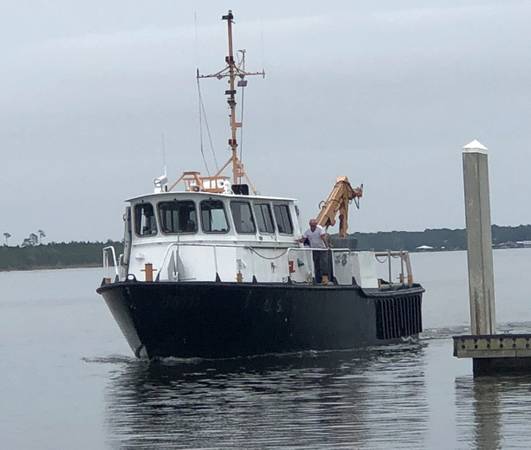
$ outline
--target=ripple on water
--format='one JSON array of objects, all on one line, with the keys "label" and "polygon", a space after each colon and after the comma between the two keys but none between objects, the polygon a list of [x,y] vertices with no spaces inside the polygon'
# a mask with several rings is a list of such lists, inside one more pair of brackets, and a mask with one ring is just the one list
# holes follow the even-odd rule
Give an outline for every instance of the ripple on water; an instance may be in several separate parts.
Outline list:
[{"label": "ripple on water", "polygon": [[408,343],[388,349],[361,350],[344,352],[317,352],[211,361],[207,360],[182,361],[175,359],[145,364],[139,361],[123,360],[121,369],[114,374],[106,391],[106,418],[111,446],[165,448],[176,446],[209,448],[230,447],[258,448],[287,446],[291,448],[386,448],[392,433],[400,433],[400,441],[393,440],[394,448],[422,448],[427,405],[423,381],[423,365],[418,363],[425,345]]},{"label": "ripple on water", "polygon": [[[455,436],[447,438],[449,447],[501,448],[510,435],[511,446],[527,448],[529,433],[523,432],[531,419],[531,378],[473,379],[471,375],[457,377],[454,382],[451,370],[434,378],[434,362],[440,359],[442,351],[450,357],[451,343],[447,337],[461,328],[429,330],[429,338],[387,347],[335,352],[311,352],[218,360],[166,358],[151,363],[119,355],[82,359],[88,364],[113,364],[105,394],[107,435],[110,447],[137,448],[232,448],[288,447],[293,448],[429,448],[445,441],[434,440],[439,422],[446,413],[456,416],[453,422]],[[451,408],[446,411],[444,404],[433,407],[433,395],[443,387],[438,384],[448,377],[446,394]],[[529,324],[510,324],[510,330],[520,330]]]}]

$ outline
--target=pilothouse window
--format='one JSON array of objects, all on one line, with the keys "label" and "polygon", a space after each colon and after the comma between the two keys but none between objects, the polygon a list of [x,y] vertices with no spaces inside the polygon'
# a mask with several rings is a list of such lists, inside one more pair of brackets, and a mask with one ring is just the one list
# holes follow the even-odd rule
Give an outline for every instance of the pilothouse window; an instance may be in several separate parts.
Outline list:
[{"label": "pilothouse window", "polygon": [[160,224],[162,232],[170,234],[175,233],[192,233],[197,232],[197,217],[195,203],[192,201],[168,201],[158,203]]},{"label": "pilothouse window", "polygon": [[257,223],[259,231],[263,233],[274,233],[275,230],[270,207],[268,203],[262,203],[258,204],[254,204],[254,210]]},{"label": "pilothouse window", "polygon": [[252,214],[250,204],[247,202],[235,201],[231,201],[231,209],[235,227],[238,233],[251,234],[256,232],[256,228]]},{"label": "pilothouse window", "polygon": [[218,200],[205,200],[200,203],[202,228],[205,233],[227,233],[229,229],[228,223],[224,207],[223,202]]},{"label": "pilothouse window", "polygon": [[289,210],[289,206],[284,204],[279,205],[274,205],[274,213],[279,233],[284,234],[293,234],[293,227],[291,219]]},{"label": "pilothouse window", "polygon": [[135,206],[135,231],[137,235],[144,236],[149,236],[157,234],[157,229],[155,217],[154,210],[153,206],[149,203],[143,203]]}]

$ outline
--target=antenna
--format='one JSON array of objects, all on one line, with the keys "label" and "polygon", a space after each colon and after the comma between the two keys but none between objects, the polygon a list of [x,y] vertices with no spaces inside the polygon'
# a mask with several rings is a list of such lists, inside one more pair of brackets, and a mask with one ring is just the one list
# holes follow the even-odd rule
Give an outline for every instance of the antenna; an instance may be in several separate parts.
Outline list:
[{"label": "antenna", "polygon": [[221,70],[213,74],[203,75],[197,73],[197,78],[218,78],[216,79],[228,78],[228,88],[225,92],[230,111],[230,126],[231,134],[228,143],[231,150],[231,157],[216,174],[216,177],[220,175],[227,166],[232,165],[232,176],[234,184],[238,184],[238,180],[245,177],[251,186],[253,190],[256,194],[256,190],[250,181],[238,156],[237,150],[238,146],[237,137],[237,129],[242,127],[242,122],[238,122],[236,115],[236,78],[239,77],[237,83],[238,87],[245,87],[247,83],[246,76],[260,75],[265,78],[265,71],[255,72],[247,72],[245,68],[245,49],[242,53],[242,58],[236,62],[234,56],[232,30],[233,21],[234,17],[230,9],[227,15],[222,16],[222,20],[227,20],[228,44],[228,55],[225,59],[226,66]]},{"label": "antenna", "polygon": [[163,131],[161,134],[161,148],[162,156],[163,170],[163,174],[153,180],[155,188],[154,193],[158,193],[167,191],[167,184],[168,180],[167,176],[166,155],[165,135]]},{"label": "antenna", "polygon": [[165,134],[163,131],[161,134],[161,146],[162,156],[163,172],[165,176],[167,175],[167,171],[166,154],[166,149]]}]

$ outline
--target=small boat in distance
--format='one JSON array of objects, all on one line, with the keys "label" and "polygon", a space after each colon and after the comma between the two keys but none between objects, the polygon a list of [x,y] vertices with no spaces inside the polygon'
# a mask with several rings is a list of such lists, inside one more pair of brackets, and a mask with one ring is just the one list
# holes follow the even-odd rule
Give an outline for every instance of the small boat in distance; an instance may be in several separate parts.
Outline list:
[{"label": "small boat in distance", "polygon": [[[228,55],[223,69],[211,75],[196,74],[198,78],[228,79],[227,100],[230,112],[230,159],[214,176],[204,176],[194,171],[185,172],[171,185],[165,176],[155,179],[155,192],[130,198],[125,212],[124,252],[117,258],[113,247],[104,248],[104,267],[115,271],[113,277],[105,277],[97,291],[104,299],[135,355],[142,358],[177,357],[195,357],[218,358],[294,351],[344,349],[399,342],[405,338],[417,336],[422,330],[421,308],[423,288],[414,282],[408,253],[403,251],[379,253],[354,251],[347,239],[338,239],[332,249],[311,249],[302,245],[298,208],[293,198],[259,195],[250,181],[238,156],[237,132],[241,125],[236,116],[236,88],[246,86],[246,76],[264,75],[264,72],[247,72],[245,68],[245,51],[237,62],[234,57],[232,37],[233,14],[230,10],[223,18],[228,25]],[[361,198],[363,188],[353,188],[346,177],[339,177],[327,200],[322,205],[317,221],[326,228],[340,222],[340,237],[347,237],[348,204]],[[325,252],[329,257],[329,277],[317,282],[312,252]],[[376,276],[376,261],[385,258],[389,266],[389,278],[386,282]],[[392,279],[391,260],[400,261],[400,273],[396,280]],[[229,166],[232,170],[232,177],[222,174]]]}]

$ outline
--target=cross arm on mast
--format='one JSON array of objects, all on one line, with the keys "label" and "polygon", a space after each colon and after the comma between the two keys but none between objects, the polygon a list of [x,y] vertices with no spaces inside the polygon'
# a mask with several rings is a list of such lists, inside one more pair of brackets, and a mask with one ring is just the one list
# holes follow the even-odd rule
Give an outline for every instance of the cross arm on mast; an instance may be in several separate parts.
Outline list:
[{"label": "cross arm on mast", "polygon": [[213,74],[209,74],[203,75],[198,72],[200,71],[197,71],[197,78],[201,79],[206,78],[215,78],[220,79],[229,76],[227,72],[229,70],[228,66],[223,69]]},{"label": "cross arm on mast", "polygon": [[264,79],[265,77],[265,72],[264,70],[257,72],[248,72],[238,69],[236,69],[238,76],[242,77],[244,76],[248,76],[261,75]]},{"label": "cross arm on mast", "polygon": [[[197,78],[201,79],[210,78],[215,78],[220,79],[225,78],[231,76],[228,72],[229,69],[228,66],[218,72],[211,74],[197,74]],[[264,78],[265,76],[265,72],[264,70],[257,72],[247,72],[240,69],[236,66],[235,69],[236,75],[240,77],[260,75]]]}]

